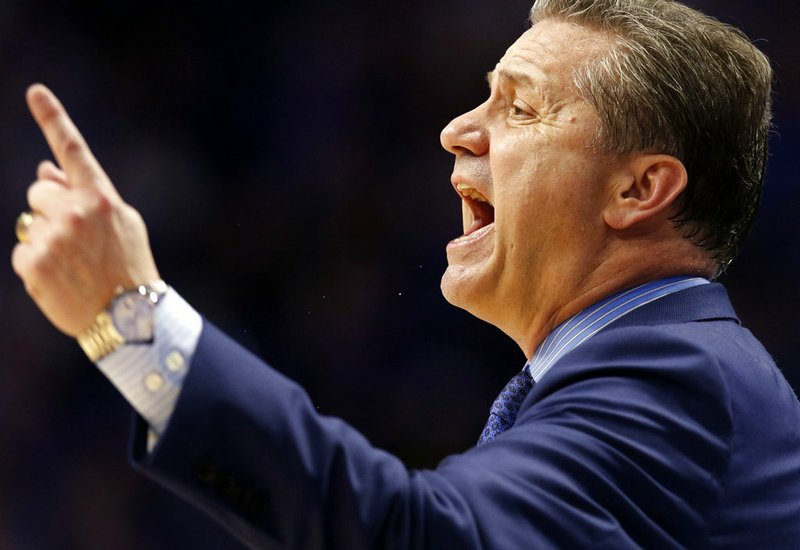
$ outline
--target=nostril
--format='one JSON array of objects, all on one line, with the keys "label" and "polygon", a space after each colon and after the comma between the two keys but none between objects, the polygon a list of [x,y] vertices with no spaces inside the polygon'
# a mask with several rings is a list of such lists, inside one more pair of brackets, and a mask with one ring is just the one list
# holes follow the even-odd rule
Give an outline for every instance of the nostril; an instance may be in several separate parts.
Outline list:
[{"label": "nostril", "polygon": [[463,146],[458,145],[460,146],[455,146],[447,150],[457,156],[461,156],[466,155],[471,153],[471,150]]}]

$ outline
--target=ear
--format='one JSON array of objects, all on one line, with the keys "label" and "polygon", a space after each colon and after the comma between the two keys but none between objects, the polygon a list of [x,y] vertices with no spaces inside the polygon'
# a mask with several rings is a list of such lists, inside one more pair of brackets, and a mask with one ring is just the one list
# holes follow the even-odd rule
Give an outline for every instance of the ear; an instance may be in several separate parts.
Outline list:
[{"label": "ear", "polygon": [[689,178],[682,162],[676,158],[668,155],[642,153],[631,157],[618,179],[612,186],[612,195],[604,211],[604,222],[613,229],[624,230],[651,219],[668,209],[686,187]]}]

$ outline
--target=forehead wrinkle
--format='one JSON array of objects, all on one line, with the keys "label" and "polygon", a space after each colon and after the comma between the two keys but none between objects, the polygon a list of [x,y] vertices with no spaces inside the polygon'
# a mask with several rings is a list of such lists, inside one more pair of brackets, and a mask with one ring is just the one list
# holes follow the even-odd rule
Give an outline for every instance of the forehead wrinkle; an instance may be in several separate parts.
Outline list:
[{"label": "forehead wrinkle", "polygon": [[502,77],[514,83],[525,83],[544,88],[563,88],[564,92],[575,93],[574,84],[574,77],[579,67],[601,58],[610,48],[613,39],[606,33],[572,23],[558,20],[543,20],[525,32],[515,43],[510,46],[494,72],[502,72]]},{"label": "forehead wrinkle", "polygon": [[524,86],[532,89],[541,88],[543,84],[547,82],[547,77],[545,73],[526,60],[522,62],[538,70],[533,71],[537,74],[538,78],[525,69],[505,66],[501,66],[502,62],[498,64],[497,68],[488,72],[485,76],[490,87],[492,86],[495,79],[499,82],[509,82],[516,86]]},{"label": "forehead wrinkle", "polygon": [[514,59],[506,64],[506,66],[502,66],[502,61],[494,72],[498,85],[509,86],[515,90],[515,94],[521,93],[526,94],[532,93],[542,101],[549,104],[554,102],[552,86],[547,74],[539,69],[536,64],[526,60],[518,60]]},{"label": "forehead wrinkle", "polygon": [[[503,68],[498,71],[498,76],[500,80],[509,81],[517,85],[526,85],[529,87],[534,87],[542,84],[530,74],[522,70],[510,68]],[[541,80],[547,80],[546,77]]]}]

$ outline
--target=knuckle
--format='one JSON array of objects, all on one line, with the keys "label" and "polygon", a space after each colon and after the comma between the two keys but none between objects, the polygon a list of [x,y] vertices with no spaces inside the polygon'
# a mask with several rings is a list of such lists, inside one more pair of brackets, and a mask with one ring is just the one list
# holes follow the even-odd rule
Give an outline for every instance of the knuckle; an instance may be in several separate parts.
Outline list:
[{"label": "knuckle", "polygon": [[106,194],[96,189],[86,189],[80,201],[80,207],[78,211],[85,219],[91,218],[96,219],[107,219],[114,209],[114,203]]},{"label": "knuckle", "polygon": [[47,192],[47,185],[45,181],[39,179],[29,186],[27,193],[27,199],[29,204],[32,208],[36,209],[43,204],[43,200]]},{"label": "knuckle", "polygon": [[41,161],[38,165],[36,170],[37,176],[37,177],[42,178],[46,173],[47,175],[48,167],[47,161]]},{"label": "knuckle", "polygon": [[35,204],[36,198],[38,191],[38,182],[35,182],[28,187],[27,192],[27,199],[29,206]]},{"label": "knuckle", "polygon": [[11,261],[14,272],[20,277],[24,279],[27,273],[27,264],[25,261],[25,254],[22,243],[18,243],[13,250],[12,255]]},{"label": "knuckle", "polygon": [[95,210],[99,215],[103,216],[107,216],[113,212],[115,205],[113,201],[106,195],[102,193],[98,193],[95,202]]},{"label": "knuckle", "polygon": [[86,226],[86,210],[79,205],[73,205],[70,209],[65,212],[64,217],[64,223],[67,229],[71,231],[80,231]]},{"label": "knuckle", "polygon": [[133,207],[125,203],[122,208],[122,214],[129,220],[135,223],[144,223],[140,213]]},{"label": "knuckle", "polygon": [[58,123],[59,111],[51,105],[45,105],[40,108],[39,116],[42,123],[44,125],[47,127],[53,127]]},{"label": "knuckle", "polygon": [[69,157],[74,156],[80,155],[83,150],[83,145],[81,141],[75,136],[67,135],[64,139],[62,146],[62,150],[65,155]]},{"label": "knuckle", "polygon": [[86,205],[87,210],[94,216],[106,216],[112,211],[113,207],[112,201],[103,193],[95,189],[93,189],[88,191],[88,195]]}]

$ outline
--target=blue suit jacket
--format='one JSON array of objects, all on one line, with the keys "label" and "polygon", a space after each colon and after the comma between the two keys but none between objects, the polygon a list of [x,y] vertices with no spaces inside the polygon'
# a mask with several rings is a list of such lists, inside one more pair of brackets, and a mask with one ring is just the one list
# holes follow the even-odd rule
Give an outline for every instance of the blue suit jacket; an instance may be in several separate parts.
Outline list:
[{"label": "blue suit jacket", "polygon": [[447,458],[433,471],[408,471],[396,457],[374,448],[346,422],[318,415],[303,390],[206,323],[192,366],[167,430],[152,454],[144,452],[144,424],[138,424],[133,459],[148,475],[210,514],[248,545],[264,548],[531,549],[558,548],[800,548],[800,404],[765,350],[737,320],[723,287],[714,283],[686,290],[649,304],[619,320],[562,359],[529,393],[511,430],[487,444]]}]

